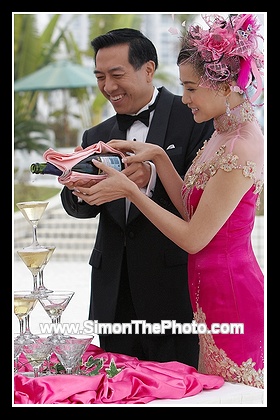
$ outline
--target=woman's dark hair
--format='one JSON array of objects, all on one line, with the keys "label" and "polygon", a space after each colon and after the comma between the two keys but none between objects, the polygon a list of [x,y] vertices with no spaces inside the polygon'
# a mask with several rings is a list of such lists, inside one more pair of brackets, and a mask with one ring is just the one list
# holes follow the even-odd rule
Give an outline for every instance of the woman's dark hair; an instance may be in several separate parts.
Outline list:
[{"label": "woman's dark hair", "polygon": [[186,36],[183,40],[181,44],[181,48],[178,55],[177,61],[177,65],[179,66],[188,62],[192,63],[198,75],[200,76],[204,75],[205,69],[204,70],[205,61],[198,52],[193,46],[193,44],[188,41],[187,37]]},{"label": "woman's dark hair", "polygon": [[158,58],[156,49],[153,43],[138,30],[130,28],[121,28],[112,30],[103,35],[98,36],[91,41],[92,46],[95,54],[94,59],[96,62],[96,55],[99,49],[104,48],[110,47],[115,45],[128,44],[129,46],[128,60],[135,70],[139,70],[144,64],[151,60],[155,63],[155,71],[158,66]]}]

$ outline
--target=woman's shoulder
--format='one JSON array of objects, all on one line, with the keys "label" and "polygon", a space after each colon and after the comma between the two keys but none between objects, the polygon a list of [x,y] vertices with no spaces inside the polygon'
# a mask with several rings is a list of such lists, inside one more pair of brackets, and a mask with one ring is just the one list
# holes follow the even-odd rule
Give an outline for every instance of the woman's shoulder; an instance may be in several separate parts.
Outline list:
[{"label": "woman's shoulder", "polygon": [[243,123],[238,130],[228,137],[224,144],[223,155],[221,158],[222,163],[225,159],[234,161],[237,168],[248,168],[249,172],[254,167],[254,177],[259,178],[263,170],[264,162],[264,136],[259,126],[253,122]]}]

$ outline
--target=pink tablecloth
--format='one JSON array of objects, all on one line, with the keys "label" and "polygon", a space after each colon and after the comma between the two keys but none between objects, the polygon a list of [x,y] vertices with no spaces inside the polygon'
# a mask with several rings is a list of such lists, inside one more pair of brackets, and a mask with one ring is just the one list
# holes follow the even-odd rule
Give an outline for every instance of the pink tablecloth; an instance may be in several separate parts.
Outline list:
[{"label": "pink tablecloth", "polygon": [[[104,367],[96,376],[68,375],[63,374],[44,376],[38,378],[28,377],[19,373],[14,376],[14,404],[106,404],[110,403],[117,404],[144,404],[156,399],[178,399],[189,396],[193,396],[205,389],[218,389],[224,384],[224,380],[219,376],[199,374],[193,367],[177,362],[159,362],[141,361],[137,358],[115,353],[108,353],[94,345],[90,345],[84,355],[83,360],[87,359],[91,354],[94,358],[104,358]],[[112,358],[117,368],[123,368],[116,376],[109,378],[105,370],[109,366]]]}]

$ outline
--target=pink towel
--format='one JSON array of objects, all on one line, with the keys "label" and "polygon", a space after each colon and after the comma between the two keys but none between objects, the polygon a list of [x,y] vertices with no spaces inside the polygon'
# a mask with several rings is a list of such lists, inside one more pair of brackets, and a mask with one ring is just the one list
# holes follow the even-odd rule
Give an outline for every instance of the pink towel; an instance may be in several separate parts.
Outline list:
[{"label": "pink towel", "polygon": [[103,153],[113,153],[118,154],[122,158],[126,156],[123,153],[113,148],[102,141],[99,142],[84,149],[76,152],[70,153],[61,153],[50,148],[44,152],[43,156],[46,162],[48,162],[54,165],[64,173],[57,178],[59,182],[64,185],[70,181],[72,182],[79,181],[83,181],[86,183],[91,180],[99,181],[105,178],[108,175],[96,175],[74,172],[71,168],[85,158],[89,156],[94,153],[98,154]]}]

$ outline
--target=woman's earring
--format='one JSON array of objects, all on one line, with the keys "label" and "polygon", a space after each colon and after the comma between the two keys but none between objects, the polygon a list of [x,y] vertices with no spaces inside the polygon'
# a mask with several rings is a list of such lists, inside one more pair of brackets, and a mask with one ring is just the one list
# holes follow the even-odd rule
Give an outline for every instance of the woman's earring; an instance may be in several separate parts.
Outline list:
[{"label": "woman's earring", "polygon": [[228,97],[226,97],[226,113],[228,117],[232,114],[231,113],[229,102]]}]

